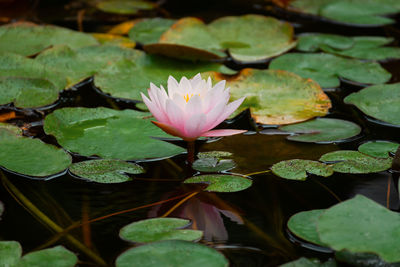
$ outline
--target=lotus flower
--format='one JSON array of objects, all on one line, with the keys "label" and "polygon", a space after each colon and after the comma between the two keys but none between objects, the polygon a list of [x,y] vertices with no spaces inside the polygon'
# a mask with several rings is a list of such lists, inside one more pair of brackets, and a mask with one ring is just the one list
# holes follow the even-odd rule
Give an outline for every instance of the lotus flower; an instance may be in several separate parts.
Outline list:
[{"label": "lotus flower", "polygon": [[163,87],[159,88],[151,83],[148,92],[150,99],[141,93],[144,102],[157,121],[151,121],[168,134],[179,137],[187,141],[193,141],[202,136],[206,137],[225,136],[247,132],[242,130],[225,129],[211,130],[223,121],[237,109],[243,101],[244,97],[228,104],[230,96],[229,88],[225,88],[225,81],[220,81],[213,88],[210,77],[207,81],[202,79],[199,73],[190,80],[183,76],[179,83],[171,76],[169,76],[168,83],[168,93]]}]

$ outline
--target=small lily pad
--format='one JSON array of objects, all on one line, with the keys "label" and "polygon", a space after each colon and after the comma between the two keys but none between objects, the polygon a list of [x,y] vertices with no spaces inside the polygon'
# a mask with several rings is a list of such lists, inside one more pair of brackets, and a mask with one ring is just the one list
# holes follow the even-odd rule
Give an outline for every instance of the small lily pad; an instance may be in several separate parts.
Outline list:
[{"label": "small lily pad", "polygon": [[310,78],[317,82],[324,88],[331,88],[338,87],[340,84],[339,77],[355,82],[365,84],[377,84],[384,83],[390,80],[391,74],[383,68],[376,62],[364,62],[360,60],[346,58],[324,53],[289,53],[281,56],[271,61],[269,68],[272,69],[278,69],[293,72],[304,78]]},{"label": "small lily pad", "polygon": [[233,153],[226,151],[209,151],[205,152],[199,152],[197,155],[197,156],[199,159],[206,158],[215,158],[220,159],[229,158],[233,156]]},{"label": "small lily pad", "polygon": [[308,242],[324,247],[327,245],[320,240],[319,235],[317,231],[317,223],[319,216],[326,210],[322,209],[313,210],[305,211],[297,213],[290,218],[287,224],[288,227],[291,232],[298,237]]},{"label": "small lily pad", "polygon": [[168,157],[184,152],[184,149],[166,142],[152,138],[150,137],[170,137],[150,122],[150,119],[146,119],[150,114],[127,109],[122,111],[99,107],[100,108],[65,108],[56,110],[45,118],[44,127],[46,133],[54,135],[59,143],[66,149],[80,154],[84,156],[97,156],[108,159],[116,159],[127,160]]},{"label": "small lily pad", "polygon": [[132,15],[136,14],[141,10],[150,10],[155,8],[155,4],[150,2],[138,0],[101,0],[101,1],[97,3],[96,7],[101,10],[105,12],[112,13],[127,15]]},{"label": "small lily pad", "polygon": [[380,158],[388,158],[390,157],[389,153],[395,153],[398,148],[400,145],[397,143],[395,143],[387,141],[370,141],[359,146],[358,149],[360,153],[366,154],[373,157]]},{"label": "small lily pad", "polygon": [[220,159],[213,157],[209,157],[207,158],[202,158],[198,159],[193,163],[192,167],[196,170],[202,172],[217,172],[226,171],[234,168],[236,165],[234,161],[230,159]]},{"label": "small lily pad", "polygon": [[203,78],[209,76],[216,82],[226,79],[226,85],[231,88],[231,98],[234,100],[245,96],[246,98],[240,107],[237,112],[250,108],[252,117],[259,123],[268,124],[287,124],[307,120],[316,116],[325,116],[331,106],[331,103],[328,97],[322,90],[318,84],[310,80],[303,79],[297,75],[285,71],[269,70],[244,69],[235,76],[212,72],[202,74]]},{"label": "small lily pad", "polygon": [[279,266],[282,267],[336,267],[337,265],[335,261],[333,260],[329,260],[323,263],[322,263],[317,259],[310,259],[302,257],[297,260],[290,262]]},{"label": "small lily pad", "polygon": [[15,266],[15,264],[19,261],[22,254],[22,248],[20,244],[18,242],[14,241],[0,241],[0,266],[4,267],[11,266]]},{"label": "small lily pad", "polygon": [[297,159],[282,161],[273,165],[271,169],[274,174],[282,178],[293,180],[306,180],[308,174],[312,174],[320,176],[327,177],[333,174],[333,169],[329,166],[325,164],[316,161]]},{"label": "small lily pad", "polygon": [[63,150],[52,145],[46,144],[39,140],[16,135],[10,131],[0,128],[0,165],[8,170],[25,175],[37,177],[43,177],[53,175],[64,171],[71,163],[71,156]]},{"label": "small lily pad", "polygon": [[145,243],[158,241],[165,240],[177,240],[194,241],[198,240],[203,236],[203,232],[198,230],[182,229],[188,227],[191,223],[189,220],[177,218],[154,218],[152,219],[148,219],[135,222],[125,226],[120,230],[120,237],[125,240],[133,242]]},{"label": "small lily pad", "polygon": [[133,180],[125,174],[137,174],[144,173],[144,169],[140,165],[133,163],[129,163],[124,161],[109,159],[103,159],[99,160],[90,160],[72,164],[69,168],[70,172],[75,175],[95,182],[102,183],[119,183],[128,181]]},{"label": "small lily pad", "polygon": [[165,266],[183,267],[189,265],[192,267],[227,267],[228,263],[227,259],[217,251],[204,245],[180,240],[166,240],[152,243],[132,248],[126,251],[117,258],[116,263],[116,267],[142,267]]},{"label": "small lily pad", "polygon": [[134,26],[130,29],[129,33],[129,37],[136,42],[143,44],[157,43],[163,33],[171,27],[177,20],[162,18],[147,18],[149,19],[144,19],[134,24]]},{"label": "small lily pad", "polygon": [[193,183],[208,184],[208,186],[203,190],[213,192],[234,192],[241,191],[246,189],[252,185],[252,180],[241,176],[235,175],[225,175],[219,174],[221,175],[215,174],[216,175],[209,174],[211,175],[204,175],[194,176],[189,178],[184,181],[184,183]]},{"label": "small lily pad", "polygon": [[365,88],[357,92],[351,94],[344,99],[345,103],[354,105],[367,115],[368,115],[382,121],[398,126],[400,126],[400,116],[397,114],[400,114],[400,83],[396,83],[394,84],[376,85]]},{"label": "small lily pad", "polygon": [[377,254],[384,260],[388,262],[400,262],[400,247],[399,243],[400,237],[400,214],[389,210],[375,202],[361,195],[357,196],[349,200],[340,203],[326,210],[318,219],[317,228],[321,241],[337,251],[344,250],[356,253],[371,252]]},{"label": "small lily pad", "polygon": [[332,167],[335,172],[359,174],[364,173],[371,173],[384,171],[392,167],[391,166],[392,160],[389,158],[385,159],[375,158],[361,153],[356,151],[345,150],[341,150],[328,153],[321,156],[320,161],[328,163],[332,162]]},{"label": "small lily pad", "polygon": [[291,125],[280,127],[281,130],[288,132],[294,133],[294,135],[289,135],[286,139],[293,141],[305,142],[322,143],[329,143],[342,142],[348,139],[357,135],[361,133],[361,128],[356,124],[352,122],[338,119],[324,118],[317,118],[317,119],[309,121]]},{"label": "small lily pad", "polygon": [[62,267],[71,267],[77,265],[78,259],[76,255],[62,246],[57,246],[52,248],[51,248],[33,252],[24,255],[17,265],[19,267],[43,266]]}]

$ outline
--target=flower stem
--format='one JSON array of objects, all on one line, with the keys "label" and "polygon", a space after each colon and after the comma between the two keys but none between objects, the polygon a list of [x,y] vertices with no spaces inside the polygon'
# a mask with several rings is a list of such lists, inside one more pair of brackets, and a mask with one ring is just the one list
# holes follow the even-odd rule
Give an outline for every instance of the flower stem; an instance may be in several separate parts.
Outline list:
[{"label": "flower stem", "polygon": [[190,167],[191,167],[194,161],[195,155],[195,141],[187,141],[187,161]]}]

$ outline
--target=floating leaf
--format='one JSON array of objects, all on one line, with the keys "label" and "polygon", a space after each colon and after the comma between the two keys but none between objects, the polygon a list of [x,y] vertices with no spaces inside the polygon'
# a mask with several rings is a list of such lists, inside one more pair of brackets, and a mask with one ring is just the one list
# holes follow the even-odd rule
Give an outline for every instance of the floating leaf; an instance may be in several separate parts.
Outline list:
[{"label": "floating leaf", "polygon": [[151,219],[148,219],[135,222],[125,226],[120,230],[120,237],[125,240],[134,242],[145,243],[158,241],[165,240],[177,240],[194,241],[198,240],[203,236],[203,232],[198,230],[182,229],[187,227],[191,224],[189,220],[177,218],[155,218]]},{"label": "floating leaf", "polygon": [[96,4],[97,8],[105,12],[112,13],[122,14],[127,15],[132,15],[136,14],[141,10],[150,10],[156,7],[155,6],[154,4],[150,2],[137,0],[103,0],[99,2]]},{"label": "floating leaf", "polygon": [[282,161],[273,165],[271,169],[274,174],[282,178],[294,180],[306,180],[308,173],[320,176],[327,177],[333,174],[333,169],[329,166],[322,163],[316,161],[297,159]]},{"label": "floating leaf", "polygon": [[316,52],[323,47],[327,47],[339,50],[344,50],[352,48],[354,44],[354,40],[350,37],[333,34],[317,33],[305,33],[298,36],[298,43],[296,47],[297,50],[307,52]]},{"label": "floating leaf", "polygon": [[304,79],[294,74],[285,71],[267,70],[245,69],[235,76],[229,76],[214,72],[202,74],[203,78],[210,75],[215,82],[223,80],[227,80],[227,86],[231,88],[231,99],[238,99],[244,96],[246,97],[238,112],[250,108],[252,116],[257,122],[265,124],[288,124],[306,120],[318,116],[325,116],[331,106],[331,103],[328,97],[315,82]]},{"label": "floating leaf", "polygon": [[[16,23],[14,24],[5,25],[0,27],[0,52],[10,52],[26,56],[34,55],[49,47],[62,44],[67,45],[73,49],[98,44],[95,38],[88,34],[60,27],[50,25],[42,26],[36,25],[32,23]],[[23,41],[21,40],[21,36],[23,37]]]},{"label": "floating leaf", "polygon": [[33,139],[16,135],[7,130],[0,128],[0,165],[8,170],[25,175],[39,177],[43,177],[59,173],[65,170],[71,163],[71,156],[63,150],[51,145],[44,143],[38,139]]},{"label": "floating leaf", "polygon": [[0,121],[0,131],[3,130],[7,130],[11,133],[15,134],[16,135],[22,135],[22,130],[18,127],[12,124],[5,123],[1,123]]},{"label": "floating leaf", "polygon": [[[199,59],[218,59],[226,56],[223,51],[228,50],[233,59],[240,61],[250,62],[263,60],[283,53],[294,47],[297,44],[293,38],[293,28],[290,24],[283,22],[271,17],[267,17],[259,15],[246,15],[238,17],[233,16],[220,18],[207,25],[200,20],[195,18],[184,18],[179,20],[160,36],[159,43],[145,45],[144,50],[154,53],[160,53],[166,55],[180,58]],[[269,39],[264,37],[269,35]]]},{"label": "floating leaf", "polygon": [[229,158],[233,156],[233,153],[226,151],[209,151],[205,152],[199,152],[197,155],[197,156],[199,159],[208,158],[216,158],[218,159]]},{"label": "floating leaf", "polygon": [[388,262],[400,262],[400,247],[399,243],[400,237],[400,214],[391,211],[371,200],[361,195],[357,196],[349,200],[340,203],[326,210],[318,219],[317,225],[320,238],[323,243],[336,250],[345,250],[356,253],[371,252],[377,254],[384,260]]},{"label": "floating leaf", "polygon": [[398,115],[400,111],[400,83],[394,83],[396,84],[377,85],[368,87],[363,89],[358,92],[353,93],[348,96],[343,101],[348,104],[353,104],[363,112],[369,116],[373,117],[379,120],[398,126],[400,126],[400,116]]},{"label": "floating leaf", "polygon": [[107,33],[109,34],[116,35],[128,35],[128,34],[130,30],[134,25],[142,20],[143,19],[133,19],[135,20],[131,20],[125,21],[112,27]]},{"label": "floating leaf", "polygon": [[234,168],[236,165],[233,160],[229,159],[220,159],[213,157],[209,157],[207,158],[200,158],[196,160],[193,164],[193,169],[194,169],[201,172],[217,172],[226,171]]},{"label": "floating leaf", "polygon": [[209,185],[203,190],[213,192],[234,192],[241,191],[246,189],[252,185],[252,180],[242,176],[234,175],[211,174],[209,175],[200,175],[191,177],[185,180],[184,183],[193,183],[207,184]]},{"label": "floating leaf", "polygon": [[167,240],[148,244],[132,248],[126,251],[117,258],[116,263],[116,267],[137,267],[168,266],[181,267],[190,265],[192,267],[228,267],[228,262],[224,256],[217,251],[204,245],[180,240]]},{"label": "floating leaf", "polygon": [[382,158],[388,158],[390,157],[389,153],[395,153],[399,146],[399,145],[400,144],[387,141],[370,141],[359,146],[358,148],[359,152],[366,154],[373,157]]},{"label": "floating leaf", "polygon": [[136,42],[143,44],[157,43],[163,33],[171,27],[176,21],[172,19],[160,18],[148,18],[141,21],[137,23],[130,29],[129,33],[129,37]]},{"label": "floating leaf", "polygon": [[61,267],[71,267],[76,265],[78,261],[77,256],[73,253],[66,249],[62,246],[57,246],[52,248],[32,252],[25,255],[22,258],[18,263],[18,267],[44,266]]},{"label": "floating leaf", "polygon": [[98,108],[65,108],[56,110],[45,118],[44,128],[46,133],[54,135],[59,143],[66,149],[80,154],[84,156],[91,156],[96,155],[103,158],[119,159],[126,160],[168,157],[184,152],[184,149],[163,141],[158,140],[150,137],[167,137],[168,135],[152,124],[149,119],[143,119],[150,114],[131,110],[125,110],[119,111],[100,107]]},{"label": "floating leaf", "polygon": [[327,245],[320,240],[319,235],[317,231],[317,223],[319,216],[326,210],[322,209],[315,210],[305,211],[297,213],[290,218],[287,224],[288,227],[291,232],[298,237],[308,242],[324,247]]},{"label": "floating leaf", "polygon": [[125,174],[137,174],[144,173],[144,169],[139,165],[133,163],[129,163],[124,161],[109,159],[103,159],[99,160],[94,160],[84,161],[77,163],[72,164],[69,168],[70,172],[75,175],[95,182],[102,183],[119,183],[128,181],[133,180]]},{"label": "floating leaf", "polygon": [[98,33],[94,33],[91,35],[97,39],[100,44],[105,45],[115,45],[127,48],[134,48],[136,45],[136,43],[130,39],[126,37],[118,35],[110,34]]},{"label": "floating leaf", "polygon": [[360,134],[361,128],[356,124],[352,122],[338,119],[324,118],[317,118],[317,119],[309,121],[287,126],[280,127],[281,130],[293,133],[296,135],[291,135],[286,138],[292,141],[306,142],[325,143],[329,143],[340,142]]},{"label": "floating leaf", "polygon": [[45,79],[30,78],[10,77],[0,77],[0,105],[2,105],[10,103],[14,103],[14,106],[24,108],[29,108],[45,106],[50,104],[58,100],[59,94],[59,90],[54,84],[49,81]]},{"label": "floating leaf", "polygon": [[279,57],[271,61],[269,68],[272,69],[279,69],[293,72],[305,78],[311,78],[320,84],[323,88],[336,87],[340,85],[339,77],[358,83],[369,84],[374,84],[385,83],[391,78],[391,74],[384,69],[376,62],[364,62],[359,60],[346,58],[324,53],[311,54],[307,53],[290,53]]},{"label": "floating leaf", "polygon": [[382,260],[378,255],[371,253],[354,253],[344,250],[342,250],[335,253],[335,259],[337,259],[337,261],[345,263],[351,266],[376,267],[374,266],[391,267],[397,267],[400,265],[397,263],[388,263]]},{"label": "floating leaf", "polygon": [[20,244],[18,242],[14,241],[0,241],[0,266],[5,267],[10,266],[14,266],[19,260],[22,254],[22,248]]},{"label": "floating leaf", "polygon": [[390,168],[392,160],[390,158],[386,159],[381,159],[372,157],[361,153],[356,151],[344,150],[327,153],[320,157],[320,161],[327,162],[333,162],[332,167],[335,172],[348,173],[360,174],[361,173],[371,173],[384,171]]},{"label": "floating leaf", "polygon": [[282,267],[335,267],[337,266],[335,261],[333,260],[329,260],[323,263],[322,263],[317,259],[309,259],[302,257],[297,260],[281,265],[279,266]]}]

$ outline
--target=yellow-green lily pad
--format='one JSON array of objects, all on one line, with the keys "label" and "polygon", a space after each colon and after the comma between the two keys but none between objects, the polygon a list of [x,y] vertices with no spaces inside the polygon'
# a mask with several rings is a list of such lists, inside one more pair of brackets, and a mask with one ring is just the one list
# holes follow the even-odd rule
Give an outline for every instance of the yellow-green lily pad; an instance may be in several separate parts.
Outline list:
[{"label": "yellow-green lily pad", "polygon": [[171,27],[177,20],[162,18],[148,18],[140,21],[134,24],[132,28],[129,31],[129,38],[137,42],[142,44],[146,44],[157,43],[163,33]]},{"label": "yellow-green lily pad", "polygon": [[5,266],[3,267],[10,266],[15,266],[15,264],[19,261],[22,254],[22,248],[20,244],[18,242],[14,241],[0,241],[0,266]]},{"label": "yellow-green lily pad", "polygon": [[289,221],[288,221],[287,225],[290,231],[296,236],[308,242],[324,247],[326,246],[320,239],[319,235],[317,231],[317,225],[318,219],[325,210],[323,209],[315,209],[317,210],[312,210],[300,212],[290,217]]},{"label": "yellow-green lily pad", "polygon": [[184,183],[191,183],[207,184],[209,185],[203,190],[213,192],[234,192],[241,191],[246,189],[252,185],[252,181],[251,179],[236,175],[218,174],[210,174],[206,175],[200,175],[191,177],[185,180]]},{"label": "yellow-green lily pad", "polygon": [[108,13],[113,13],[127,15],[132,15],[136,14],[141,10],[149,10],[154,9],[156,5],[154,3],[146,1],[136,0],[101,0],[95,5],[98,9]]},{"label": "yellow-green lily pad", "polygon": [[275,164],[271,167],[272,172],[276,175],[282,178],[293,180],[306,180],[308,174],[312,174],[320,176],[327,177],[333,174],[333,169],[328,165],[321,163],[317,161],[298,159],[291,159],[293,160],[282,161]]},{"label": "yellow-green lily pad", "polygon": [[364,154],[366,154],[373,157],[380,158],[389,158],[390,154],[388,153],[392,153],[394,154],[400,145],[400,144],[392,142],[386,141],[382,141],[378,140],[376,141],[370,141],[363,144],[358,147],[358,151]]}]

